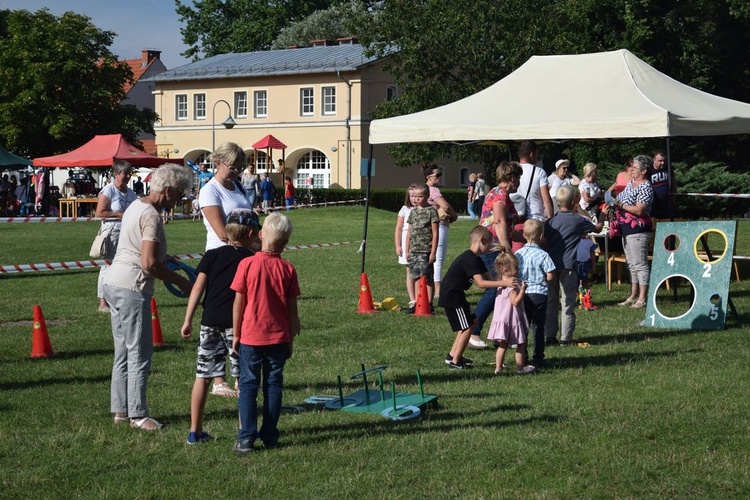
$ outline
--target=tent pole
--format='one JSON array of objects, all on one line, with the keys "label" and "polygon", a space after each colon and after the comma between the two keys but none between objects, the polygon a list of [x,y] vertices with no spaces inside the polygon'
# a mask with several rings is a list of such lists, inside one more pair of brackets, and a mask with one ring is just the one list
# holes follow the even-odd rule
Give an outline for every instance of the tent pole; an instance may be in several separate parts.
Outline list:
[{"label": "tent pole", "polygon": [[668,174],[668,197],[669,217],[671,222],[674,222],[674,204],[675,198],[673,194],[674,185],[673,178],[673,170],[671,161],[671,157],[670,146],[671,144],[669,135],[668,137],[667,135],[665,143],[666,158]]},{"label": "tent pole", "polygon": [[374,145],[370,144],[370,152],[367,165],[367,175],[365,199],[365,216],[361,246],[362,256],[361,273],[364,274],[365,270],[366,245],[369,213],[370,197],[371,175],[373,152]]}]

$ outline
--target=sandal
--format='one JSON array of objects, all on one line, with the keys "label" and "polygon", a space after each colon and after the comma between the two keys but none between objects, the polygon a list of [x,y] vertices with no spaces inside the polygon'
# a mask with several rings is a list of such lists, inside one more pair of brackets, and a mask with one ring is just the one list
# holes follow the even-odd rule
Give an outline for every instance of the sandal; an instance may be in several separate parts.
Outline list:
[{"label": "sandal", "polygon": [[645,307],[646,303],[646,302],[640,300],[636,300],[630,307],[636,309]]},{"label": "sandal", "polygon": [[234,390],[229,387],[228,383],[225,382],[220,384],[214,384],[212,390],[210,394],[225,397],[229,397],[234,398],[238,397],[237,391]]},{"label": "sandal", "polygon": [[124,414],[114,414],[113,421],[114,424],[116,425],[130,422],[130,419]]},{"label": "sandal", "polygon": [[164,426],[151,417],[143,417],[141,418],[134,418],[130,420],[130,427],[149,431],[153,431],[161,429]]},{"label": "sandal", "polygon": [[627,298],[627,299],[617,304],[619,306],[629,306],[637,301],[635,300],[637,299],[630,297]]}]

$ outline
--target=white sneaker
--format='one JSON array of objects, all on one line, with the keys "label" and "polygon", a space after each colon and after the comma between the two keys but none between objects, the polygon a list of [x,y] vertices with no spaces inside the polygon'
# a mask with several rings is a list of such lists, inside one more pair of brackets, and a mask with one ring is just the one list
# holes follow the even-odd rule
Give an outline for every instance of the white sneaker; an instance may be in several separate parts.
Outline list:
[{"label": "white sneaker", "polygon": [[516,372],[519,375],[524,375],[533,373],[536,371],[536,367],[532,365],[527,365],[520,369],[517,369]]},{"label": "white sneaker", "polygon": [[487,345],[484,341],[480,340],[473,339],[475,338],[470,338],[469,341],[469,347],[475,349],[487,349]]}]

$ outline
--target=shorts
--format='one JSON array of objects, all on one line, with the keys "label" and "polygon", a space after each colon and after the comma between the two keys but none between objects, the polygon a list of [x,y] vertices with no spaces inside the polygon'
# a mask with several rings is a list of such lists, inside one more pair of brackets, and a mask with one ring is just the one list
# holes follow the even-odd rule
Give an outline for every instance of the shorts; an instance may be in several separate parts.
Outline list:
[{"label": "shorts", "polygon": [[208,378],[223,377],[227,374],[225,369],[227,354],[230,358],[231,373],[234,378],[238,378],[240,373],[239,360],[236,354],[232,352],[233,328],[220,328],[201,325],[200,332],[200,343],[197,355],[197,361],[196,378]]},{"label": "shorts", "polygon": [[408,264],[410,271],[410,279],[418,279],[426,275],[428,279],[428,283],[433,284],[433,264],[429,264],[429,253],[410,253],[408,257]]},{"label": "shorts", "polygon": [[590,260],[586,262],[577,262],[577,272],[579,281],[588,280],[592,269],[592,264]]},{"label": "shorts", "polygon": [[444,307],[447,317],[453,331],[455,332],[464,331],[470,328],[476,322],[476,317],[468,303],[464,303],[461,307]]}]

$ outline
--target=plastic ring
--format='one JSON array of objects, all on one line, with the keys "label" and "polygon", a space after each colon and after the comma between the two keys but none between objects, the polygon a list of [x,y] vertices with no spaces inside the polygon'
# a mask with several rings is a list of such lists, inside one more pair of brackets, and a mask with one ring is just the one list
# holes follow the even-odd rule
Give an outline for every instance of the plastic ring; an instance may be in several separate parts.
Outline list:
[{"label": "plastic ring", "polygon": [[391,407],[387,408],[381,412],[382,416],[395,421],[402,421],[417,418],[421,414],[421,410],[419,407],[411,405],[397,405],[395,410]]},{"label": "plastic ring", "polygon": [[[187,275],[188,278],[191,283],[195,282],[197,277],[196,270],[180,261],[169,261],[166,265],[171,271],[184,271]],[[170,282],[164,281],[164,284],[168,291],[179,298],[187,298],[188,296],[182,292]]]}]

